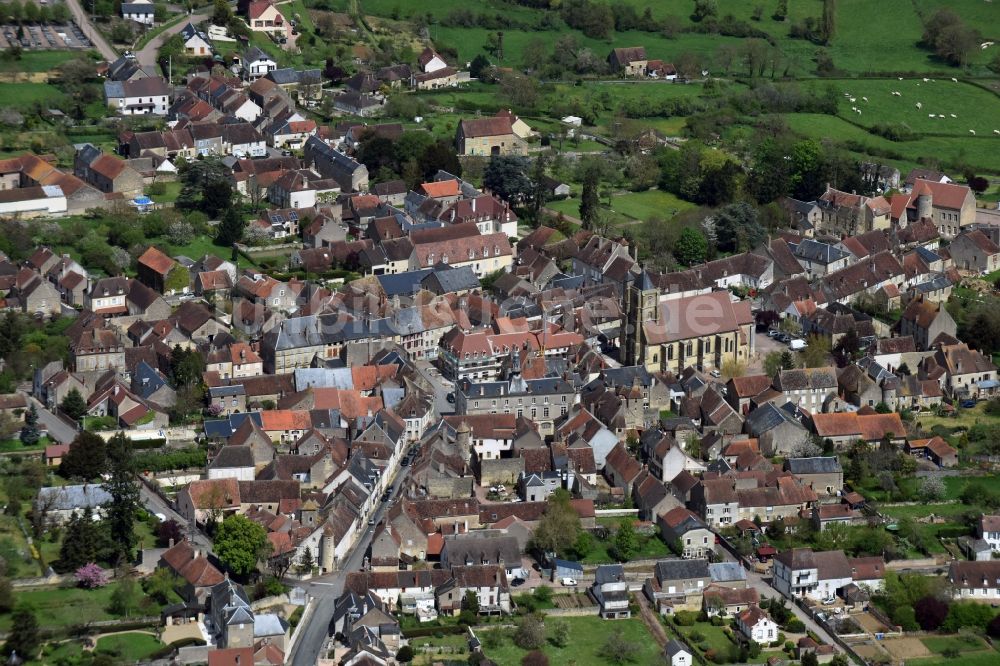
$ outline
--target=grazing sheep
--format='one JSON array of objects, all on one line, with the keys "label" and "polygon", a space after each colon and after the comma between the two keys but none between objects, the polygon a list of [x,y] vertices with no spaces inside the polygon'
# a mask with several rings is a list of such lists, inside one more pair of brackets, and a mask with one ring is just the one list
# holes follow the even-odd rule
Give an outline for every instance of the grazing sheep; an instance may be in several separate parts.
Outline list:
[{"label": "grazing sheep", "polygon": [[854,103],[856,102],[856,98],[852,97],[851,97],[849,101],[852,103]]},{"label": "grazing sheep", "polygon": [[923,82],[928,82],[929,80],[929,79],[925,77],[924,79],[923,77]]},{"label": "grazing sheep", "polygon": [[929,119],[930,118],[934,118],[935,116],[935,114],[928,114]]},{"label": "grazing sheep", "polygon": [[922,109],[922,104],[921,102],[917,102],[916,105],[915,105],[918,110],[921,109]]},{"label": "grazing sheep", "polygon": [[901,81],[903,80],[903,77],[898,77],[898,80]]},{"label": "grazing sheep", "polygon": [[957,118],[956,114],[952,114],[954,113],[950,114],[949,114],[951,118]]},{"label": "grazing sheep", "polygon": [[969,131],[971,135],[976,135],[976,134],[975,130],[971,129]]},{"label": "grazing sheep", "polygon": [[937,117],[942,119],[946,117],[942,114],[939,114]]},{"label": "grazing sheep", "polygon": [[994,129],[993,132],[994,134],[999,135],[1000,135],[1000,130],[996,129]]},{"label": "grazing sheep", "polygon": [[860,109],[856,109],[857,114],[860,115],[862,114],[860,113],[862,113]]},{"label": "grazing sheep", "polygon": [[862,97],[862,100],[867,103],[869,101],[867,97]]},{"label": "grazing sheep", "polygon": [[957,78],[953,77],[951,79],[952,81],[957,83],[958,82]]}]

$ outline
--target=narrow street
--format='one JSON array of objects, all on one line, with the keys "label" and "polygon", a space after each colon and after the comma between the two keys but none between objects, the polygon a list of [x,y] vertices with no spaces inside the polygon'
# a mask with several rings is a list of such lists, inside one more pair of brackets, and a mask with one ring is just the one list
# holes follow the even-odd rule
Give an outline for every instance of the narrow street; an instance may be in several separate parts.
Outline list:
[{"label": "narrow street", "polygon": [[105,60],[112,62],[118,58],[118,53],[113,49],[100,31],[91,23],[89,15],[85,12],[79,0],[66,0],[69,9],[74,19],[81,29],[84,34],[91,42]]},{"label": "narrow street", "polygon": [[72,442],[75,438],[77,434],[77,428],[70,425],[60,417],[46,409],[41,403],[31,396],[26,396],[30,404],[34,405],[37,410],[40,423],[48,433],[50,439],[62,444],[67,444]]},{"label": "narrow street", "polygon": [[[374,533],[375,526],[365,525],[362,532],[354,546],[336,571],[316,578],[300,585],[312,596],[318,600],[308,624],[302,628],[302,634],[296,642],[292,653],[285,662],[292,666],[315,666],[317,659],[324,654],[329,638],[329,625],[333,616],[336,600],[343,592],[347,573],[361,570],[364,564],[364,559]],[[410,468],[408,466],[400,468],[393,482],[393,496],[386,502],[381,502],[373,515],[376,527],[384,516],[389,506],[400,498],[400,489]]]}]

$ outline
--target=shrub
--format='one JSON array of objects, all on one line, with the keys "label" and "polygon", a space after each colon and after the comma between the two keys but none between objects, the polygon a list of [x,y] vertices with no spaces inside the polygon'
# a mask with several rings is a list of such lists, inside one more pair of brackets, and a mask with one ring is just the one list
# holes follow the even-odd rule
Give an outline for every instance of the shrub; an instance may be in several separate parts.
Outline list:
[{"label": "shrub", "polygon": [[711,616],[711,624],[714,626],[724,626],[724,621],[723,617],[719,615]]},{"label": "shrub", "polygon": [[705,640],[705,636],[699,631],[696,630],[691,632],[688,636],[690,640],[696,643],[700,643]]},{"label": "shrub", "polygon": [[412,661],[414,657],[414,650],[408,645],[404,645],[397,653],[396,658],[398,662],[406,663]]},{"label": "shrub", "polygon": [[695,611],[677,611],[674,616],[674,622],[679,626],[693,626],[698,620],[699,613]]},{"label": "shrub", "polygon": [[89,589],[95,589],[107,585],[108,581],[107,576],[101,567],[95,563],[91,562],[84,565],[75,571],[75,577],[80,586]]},{"label": "shrub", "polygon": [[791,633],[802,633],[805,629],[804,623],[800,619],[793,617],[787,622],[785,626],[785,630]]}]

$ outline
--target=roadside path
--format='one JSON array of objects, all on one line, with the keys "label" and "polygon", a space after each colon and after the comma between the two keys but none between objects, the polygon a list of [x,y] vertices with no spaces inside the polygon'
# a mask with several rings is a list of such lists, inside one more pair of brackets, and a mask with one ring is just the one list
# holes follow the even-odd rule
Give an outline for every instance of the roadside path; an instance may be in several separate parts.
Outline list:
[{"label": "roadside path", "polygon": [[91,42],[94,48],[96,48],[104,59],[111,62],[117,59],[119,54],[114,50],[99,30],[91,23],[89,15],[85,12],[79,0],[67,0],[67,5],[75,21],[80,27],[84,34]]}]

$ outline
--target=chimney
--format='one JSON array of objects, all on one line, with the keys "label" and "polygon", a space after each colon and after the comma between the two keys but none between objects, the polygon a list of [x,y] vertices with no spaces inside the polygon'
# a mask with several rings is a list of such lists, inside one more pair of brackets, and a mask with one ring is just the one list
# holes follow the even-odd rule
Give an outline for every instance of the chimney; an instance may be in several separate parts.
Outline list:
[{"label": "chimney", "polygon": [[474,214],[476,211],[476,203],[477,199],[476,198],[472,198],[471,203],[471,209]]},{"label": "chimney", "polygon": [[170,548],[174,547],[175,543],[173,538],[170,538],[168,541],[168,548]]}]

